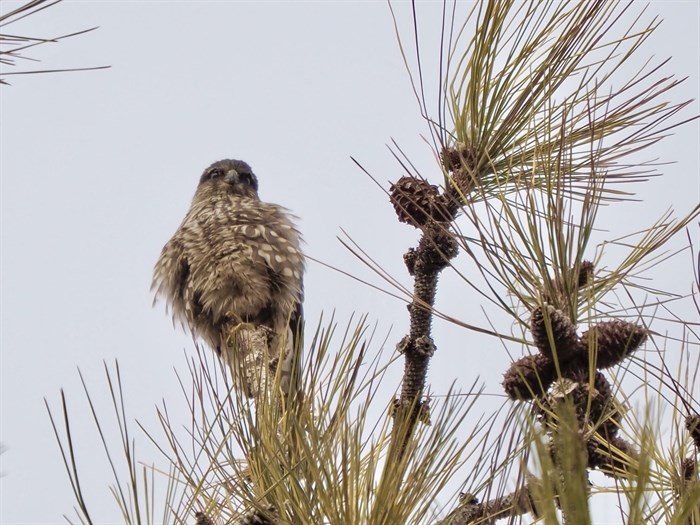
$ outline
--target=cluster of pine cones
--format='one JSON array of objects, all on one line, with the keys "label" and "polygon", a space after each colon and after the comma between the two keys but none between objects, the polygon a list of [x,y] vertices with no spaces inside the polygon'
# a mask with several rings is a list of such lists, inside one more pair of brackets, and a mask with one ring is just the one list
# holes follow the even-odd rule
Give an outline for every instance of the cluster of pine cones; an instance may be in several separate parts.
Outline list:
[{"label": "cluster of pine cones", "polygon": [[[502,384],[507,395],[514,400],[536,400],[535,409],[546,429],[553,429],[556,425],[557,404],[571,401],[579,426],[589,438],[584,440],[588,457],[588,468],[600,468],[607,473],[624,474],[627,463],[621,459],[635,454],[630,444],[618,435],[622,413],[621,406],[614,398],[612,387],[601,370],[620,364],[644,343],[648,335],[646,328],[623,320],[616,320],[601,322],[579,336],[573,323],[565,313],[550,305],[536,307],[531,314],[530,329],[538,353],[526,356],[513,363],[505,374]],[[598,436],[595,440],[585,429],[593,429]]]},{"label": "cluster of pine cones", "polygon": [[550,305],[538,307],[532,312],[530,329],[539,354],[528,355],[513,363],[504,376],[503,386],[507,394],[513,399],[527,400],[544,396],[557,376],[557,363],[563,378],[580,379],[580,374],[593,369],[597,370],[609,368],[619,364],[641,346],[647,337],[647,329],[638,325],[620,320],[601,322],[579,336],[573,323],[563,312]]},{"label": "cluster of pine cones", "polygon": [[470,192],[474,189],[477,165],[477,160],[469,146],[459,143],[456,147],[444,148],[441,154],[443,165],[449,174],[449,182],[445,191],[441,193],[437,186],[430,184],[423,179],[412,176],[403,176],[390,186],[390,200],[400,221],[419,228],[431,221],[446,223],[454,220],[461,205]]},{"label": "cluster of pine cones", "polygon": [[[580,429],[593,429],[598,438],[585,440],[590,468],[602,467],[605,471],[624,472],[624,463],[615,458],[634,455],[631,445],[618,436],[622,414],[621,405],[614,399],[613,390],[608,380],[601,371],[620,364],[641,346],[649,335],[645,327],[622,320],[600,322],[579,336],[575,325],[565,313],[547,302],[559,303],[555,298],[545,298],[545,305],[536,308],[531,312],[530,329],[538,353],[526,356],[513,363],[505,374],[502,383],[506,393],[513,400],[535,401],[535,409],[546,428],[556,425],[551,415],[557,412],[555,404],[570,400],[574,406]],[[442,149],[441,159],[448,176],[445,191],[416,176],[403,176],[390,187],[390,200],[400,221],[428,232],[434,226],[454,221],[461,206],[476,187],[480,162],[469,145],[459,143],[452,147]],[[700,414],[690,414],[686,420],[686,427],[696,446],[700,448]],[[584,260],[580,266],[578,287],[582,288],[591,282],[593,274],[593,264]],[[407,262],[411,275],[413,266]]]}]

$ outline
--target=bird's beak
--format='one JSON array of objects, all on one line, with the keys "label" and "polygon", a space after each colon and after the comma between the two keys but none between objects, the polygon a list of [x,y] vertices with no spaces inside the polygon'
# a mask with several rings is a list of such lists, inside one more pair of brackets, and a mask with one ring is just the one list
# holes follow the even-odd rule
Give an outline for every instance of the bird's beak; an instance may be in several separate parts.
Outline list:
[{"label": "bird's beak", "polygon": [[239,175],[237,171],[233,169],[232,169],[228,171],[227,172],[223,180],[227,183],[231,185],[237,184],[239,181]]}]

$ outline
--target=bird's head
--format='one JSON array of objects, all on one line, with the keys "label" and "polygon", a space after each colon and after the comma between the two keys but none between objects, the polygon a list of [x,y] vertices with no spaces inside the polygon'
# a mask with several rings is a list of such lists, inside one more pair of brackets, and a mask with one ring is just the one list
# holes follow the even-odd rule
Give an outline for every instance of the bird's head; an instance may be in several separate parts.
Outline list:
[{"label": "bird's head", "polygon": [[223,191],[233,193],[239,195],[257,198],[258,182],[250,166],[241,160],[226,159],[214,163],[207,168],[201,176],[198,189],[208,188],[217,191]]}]

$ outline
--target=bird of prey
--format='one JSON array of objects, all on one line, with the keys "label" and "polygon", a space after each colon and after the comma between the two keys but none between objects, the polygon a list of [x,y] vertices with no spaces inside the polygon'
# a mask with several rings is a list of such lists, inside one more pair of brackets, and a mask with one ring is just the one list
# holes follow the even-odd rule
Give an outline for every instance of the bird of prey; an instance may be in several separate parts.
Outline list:
[{"label": "bird of prey", "polygon": [[236,372],[237,383],[249,397],[257,396],[271,372],[275,374],[278,362],[282,362],[282,390],[288,390],[290,369],[300,346],[298,341],[302,328],[302,314],[304,258],[300,248],[301,237],[286,208],[261,201],[258,196],[258,181],[248,164],[239,160],[222,160],[212,164],[202,174],[189,211],[173,236],[165,245],[155,266],[152,288],[155,292],[155,299],[164,298],[171,309],[173,317],[220,354]]}]

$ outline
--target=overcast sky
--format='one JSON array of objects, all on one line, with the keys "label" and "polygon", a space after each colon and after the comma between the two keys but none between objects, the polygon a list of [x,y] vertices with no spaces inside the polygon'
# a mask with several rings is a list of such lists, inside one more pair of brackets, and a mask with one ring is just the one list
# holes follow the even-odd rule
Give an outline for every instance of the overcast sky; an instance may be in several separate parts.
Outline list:
[{"label": "overcast sky", "polygon": [[[343,228],[396,278],[409,285],[401,255],[418,237],[412,228],[398,223],[384,193],[349,160],[352,154],[385,186],[403,174],[385,146],[393,137],[425,173],[441,179],[431,152],[420,135],[426,133],[397,45],[389,9],[384,2],[283,2],[67,1],[2,31],[48,38],[100,25],[93,33],[27,52],[42,64],[23,63],[24,69],[111,65],[103,71],[8,77],[13,86],[0,88],[0,155],[2,214],[2,303],[0,442],[8,449],[0,456],[0,520],[3,524],[58,523],[74,504],[42,399],[46,398],[57,409],[59,389],[65,388],[82,443],[80,465],[86,474],[97,517],[111,523],[118,516],[106,488],[110,479],[80,391],[78,366],[95,392],[104,393],[103,360],[119,359],[132,417],[154,425],[154,406],[164,397],[173,408],[180,396],[173,367],[183,370],[185,354],[194,348],[189,337],[173,327],[162,306],[152,308],[149,289],[154,261],[186,212],[201,171],[214,160],[234,157],[250,163],[260,180],[260,198],[287,206],[298,215],[309,255],[371,280],[371,275],[335,240]],[[649,225],[669,206],[685,212],[700,199],[698,123],[692,123],[643,156],[678,162],[663,168],[664,176],[638,188],[642,202],[603,211],[602,218],[612,239]],[[334,311],[343,325],[352,312],[367,313],[382,336],[390,331],[387,356],[407,327],[406,308],[398,301],[312,262],[306,278],[307,324],[315,325],[321,313]],[[495,341],[439,321],[435,334],[439,349],[429,373],[433,391],[444,393],[453,380],[465,388],[480,375],[487,393],[501,395],[499,383],[509,358]],[[698,99],[699,1],[652,2],[647,16],[661,15],[666,21],[639,54],[639,66],[649,57],[673,57],[665,71],[690,78],[671,95],[672,100]],[[460,280],[447,276],[437,295],[439,307],[472,324],[486,324],[478,299]],[[649,274],[663,286],[688,293],[692,277],[690,257],[686,254]],[[437,38],[439,3],[424,3],[421,8],[425,39]],[[406,36],[410,36],[410,4],[396,2]],[[21,3],[3,0],[0,9],[5,12]],[[685,115],[698,114],[696,101]],[[162,461],[154,454],[142,460]]]}]

